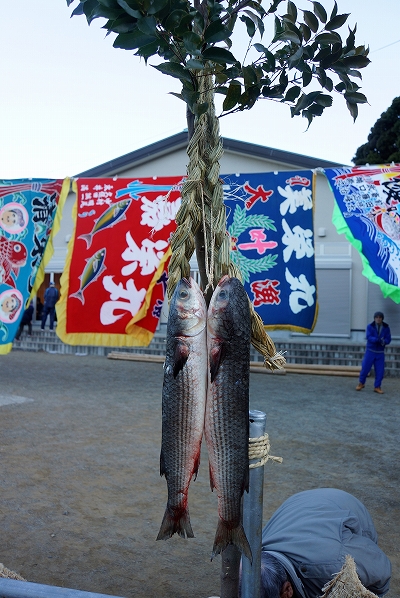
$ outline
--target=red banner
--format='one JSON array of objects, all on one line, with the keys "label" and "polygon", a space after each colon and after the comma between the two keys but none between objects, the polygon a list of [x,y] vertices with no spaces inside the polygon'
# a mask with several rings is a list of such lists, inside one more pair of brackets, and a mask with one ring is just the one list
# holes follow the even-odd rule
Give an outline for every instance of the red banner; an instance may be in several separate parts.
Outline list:
[{"label": "red banner", "polygon": [[150,342],[158,323],[166,289],[167,269],[170,253],[170,237],[176,226],[175,217],[180,204],[180,191],[181,177],[79,179],[73,183],[77,196],[74,235],[70,242],[66,267],[62,279],[61,300],[57,307],[58,326],[57,333],[64,342],[71,344],[91,344],[109,346],[146,345]]}]

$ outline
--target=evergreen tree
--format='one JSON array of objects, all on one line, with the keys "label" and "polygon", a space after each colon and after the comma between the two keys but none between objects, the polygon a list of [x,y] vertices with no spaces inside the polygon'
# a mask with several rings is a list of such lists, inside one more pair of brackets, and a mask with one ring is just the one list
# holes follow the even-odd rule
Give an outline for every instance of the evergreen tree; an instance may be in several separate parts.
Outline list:
[{"label": "evergreen tree", "polygon": [[372,128],[368,136],[368,141],[357,149],[356,153],[352,161],[356,165],[375,164],[379,164],[395,162],[400,162],[400,97],[396,97],[393,101],[391,106],[384,112],[381,115]]}]

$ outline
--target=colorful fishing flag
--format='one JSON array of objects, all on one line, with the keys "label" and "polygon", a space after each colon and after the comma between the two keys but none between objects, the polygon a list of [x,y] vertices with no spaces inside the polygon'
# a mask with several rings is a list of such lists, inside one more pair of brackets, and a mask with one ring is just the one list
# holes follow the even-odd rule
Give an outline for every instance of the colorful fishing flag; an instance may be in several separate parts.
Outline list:
[{"label": "colorful fishing flag", "polygon": [[315,326],[317,315],[317,301],[314,250],[313,223],[313,195],[314,184],[312,171],[288,172],[233,175],[224,175],[224,201],[227,208],[227,226],[231,239],[231,257],[242,273],[244,285],[256,311],[262,319],[266,327],[274,329],[286,329],[309,333]]},{"label": "colorful fishing flag", "polygon": [[335,202],[333,221],[339,234],[344,234],[349,242],[359,251],[363,264],[363,274],[372,282],[379,285],[384,297],[390,297],[395,303],[400,303],[400,164],[390,165],[347,167],[324,170],[334,194]]},{"label": "colorful fishing flag", "polygon": [[154,334],[160,317],[166,289],[168,263],[171,255],[170,236],[176,227],[175,216],[181,202],[180,191],[182,177],[147,178],[84,178],[74,181],[73,188],[77,196],[74,212],[75,228],[68,247],[67,261],[61,281],[61,298],[57,306],[57,334],[64,343],[109,346],[144,346],[149,344]]},{"label": "colorful fishing flag", "polygon": [[17,180],[0,180],[0,354],[5,354],[9,352],[25,308],[44,280],[44,269],[53,254],[53,237],[59,229],[62,209],[70,187],[70,179],[19,179]]}]

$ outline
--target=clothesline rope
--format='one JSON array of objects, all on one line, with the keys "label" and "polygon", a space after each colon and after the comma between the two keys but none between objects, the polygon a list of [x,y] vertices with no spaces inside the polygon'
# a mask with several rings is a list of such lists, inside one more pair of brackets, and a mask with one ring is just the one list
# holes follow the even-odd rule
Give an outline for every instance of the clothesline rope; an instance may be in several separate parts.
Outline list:
[{"label": "clothesline rope", "polygon": [[254,468],[264,466],[268,460],[270,460],[278,463],[282,463],[283,459],[282,457],[276,457],[269,454],[270,446],[269,436],[267,433],[262,436],[258,438],[249,438],[249,460],[259,459],[258,461],[249,465],[249,468]]}]

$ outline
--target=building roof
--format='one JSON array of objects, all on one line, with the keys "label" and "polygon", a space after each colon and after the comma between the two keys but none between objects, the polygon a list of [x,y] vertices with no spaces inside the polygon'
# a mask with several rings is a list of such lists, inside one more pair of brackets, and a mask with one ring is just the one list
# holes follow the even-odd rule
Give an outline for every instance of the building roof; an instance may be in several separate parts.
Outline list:
[{"label": "building roof", "polygon": [[[179,133],[151,144],[110,161],[104,163],[75,175],[75,178],[82,177],[99,177],[115,175],[133,166],[137,166],[151,159],[158,158],[173,151],[184,149],[187,147],[188,139],[188,132],[185,130]],[[223,137],[223,144],[224,150],[235,153],[252,156],[263,159],[279,162],[306,169],[320,168],[332,168],[338,166],[337,163],[277,149]]]}]

